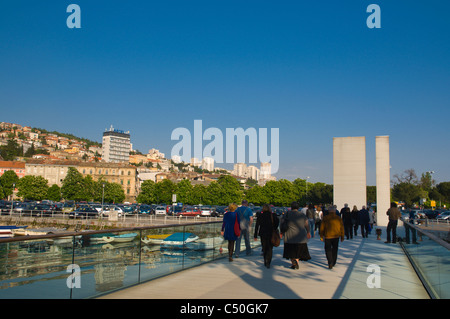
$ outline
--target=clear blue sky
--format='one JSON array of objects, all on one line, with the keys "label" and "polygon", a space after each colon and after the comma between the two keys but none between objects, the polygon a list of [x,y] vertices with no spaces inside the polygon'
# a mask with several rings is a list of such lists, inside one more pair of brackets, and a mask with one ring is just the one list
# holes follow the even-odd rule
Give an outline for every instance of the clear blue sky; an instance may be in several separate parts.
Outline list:
[{"label": "clear blue sky", "polygon": [[[290,179],[310,177],[310,181],[332,183],[332,137],[366,136],[368,184],[375,185],[375,135],[390,135],[392,175],[413,167],[419,174],[433,169],[436,181],[450,181],[449,153],[450,85],[450,2],[441,0],[417,1],[348,0],[344,1],[108,1],[100,0],[16,1],[2,1],[0,24],[0,120],[65,132],[100,141],[104,130],[112,124],[115,128],[131,131],[133,147],[145,153],[152,147],[169,154],[175,142],[169,138],[176,127],[192,129],[195,118],[203,120],[203,127],[234,128],[280,128],[280,169],[276,177]],[[70,29],[66,27],[67,5],[77,3],[81,9],[81,29]],[[377,3],[381,9],[381,30],[366,27],[367,5]]]}]

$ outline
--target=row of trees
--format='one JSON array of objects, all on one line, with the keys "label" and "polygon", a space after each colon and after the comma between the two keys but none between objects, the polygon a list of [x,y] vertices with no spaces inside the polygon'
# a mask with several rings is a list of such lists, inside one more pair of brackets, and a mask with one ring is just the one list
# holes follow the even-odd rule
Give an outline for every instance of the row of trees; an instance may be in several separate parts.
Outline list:
[{"label": "row of trees", "polygon": [[396,201],[404,201],[407,207],[418,205],[421,199],[425,199],[426,201],[424,205],[426,207],[431,207],[431,202],[432,200],[436,201],[437,206],[443,207],[444,203],[449,208],[450,198],[450,182],[442,182],[438,184],[436,182],[432,177],[432,172],[428,172],[422,173],[420,179],[417,175],[414,169],[408,169],[399,175],[397,174],[393,176],[393,185],[391,195],[392,199]]},{"label": "row of trees", "polygon": [[[297,179],[292,182],[284,179],[277,181],[269,181],[263,186],[253,184],[249,189],[245,189],[236,179],[228,175],[223,175],[216,181],[212,182],[207,186],[200,184],[193,185],[189,180],[183,180],[177,183],[167,180],[156,183],[152,181],[145,181],[141,186],[141,191],[137,198],[138,203],[159,203],[172,204],[172,194],[177,194],[177,201],[187,204],[222,205],[227,205],[232,202],[238,203],[244,199],[256,205],[268,203],[278,206],[289,206],[292,201],[299,201],[302,206],[308,202],[325,204],[333,202],[333,186],[323,183],[308,183],[303,179]],[[84,176],[74,168],[69,168],[68,173],[62,183],[62,188],[57,185],[48,186],[48,181],[40,176],[27,175],[19,179],[14,170],[6,171],[0,178],[0,198],[8,198],[13,192],[14,187],[18,189],[18,196],[24,199],[33,200],[40,200],[47,199],[57,201],[62,199],[80,201],[92,201],[101,202],[102,198],[107,202],[124,202],[125,194],[121,185],[117,183],[110,183],[103,179],[94,181],[90,175]],[[430,200],[436,201],[438,206],[448,205],[450,201],[450,182],[444,182],[437,184],[432,178],[431,172],[423,173],[419,179],[412,168],[399,175],[394,175],[391,196],[394,201],[404,201],[407,207],[418,205],[420,199],[427,199],[425,206],[430,206]],[[367,203],[376,202],[376,186],[367,186]]]},{"label": "row of trees", "polygon": [[297,179],[293,182],[283,179],[276,181],[269,181],[263,186],[256,185],[249,189],[245,190],[241,184],[233,177],[226,175],[221,175],[218,180],[212,182],[207,186],[200,184],[192,185],[189,180],[183,180],[177,183],[167,180],[156,183],[150,180],[143,182],[140,193],[136,200],[141,203],[161,203],[172,204],[172,194],[177,194],[177,202],[193,205],[197,204],[212,205],[227,205],[232,202],[238,203],[245,199],[256,205],[261,205],[265,203],[269,203],[278,206],[289,206],[294,200],[304,204],[308,201],[320,203],[332,203],[333,190],[332,186],[322,183],[307,183],[306,180]]}]

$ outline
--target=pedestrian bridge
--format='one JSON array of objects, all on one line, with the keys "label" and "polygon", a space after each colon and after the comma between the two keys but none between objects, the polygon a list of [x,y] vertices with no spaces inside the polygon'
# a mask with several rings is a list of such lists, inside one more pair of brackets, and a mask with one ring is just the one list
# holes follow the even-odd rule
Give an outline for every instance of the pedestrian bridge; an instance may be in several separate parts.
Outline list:
[{"label": "pedestrian bridge", "polygon": [[[382,231],[381,239],[377,240],[374,230],[367,239],[358,236],[340,243],[337,264],[332,270],[328,269],[323,243],[317,235],[309,240],[308,244],[312,260],[301,262],[299,270],[291,270],[289,261],[282,258],[283,242],[275,250],[270,270],[264,267],[259,242],[253,242],[253,252],[251,256],[243,254],[230,263],[227,258],[226,243],[219,241],[213,243],[213,247],[200,249],[187,245],[173,249],[162,249],[158,246],[146,244],[138,239],[177,232],[187,232],[195,234],[201,239],[219,240],[221,222],[204,222],[179,225],[172,225],[103,231],[22,237],[0,240],[0,298],[29,299],[40,298],[59,299],[63,298],[72,299],[94,298],[103,299],[362,299],[422,299],[450,297],[450,263],[449,244],[432,234],[413,226],[417,231],[418,244],[385,244],[385,227],[379,227]],[[100,237],[133,232],[137,237],[131,242],[96,242]],[[404,227],[400,226],[397,233],[404,237]]]}]

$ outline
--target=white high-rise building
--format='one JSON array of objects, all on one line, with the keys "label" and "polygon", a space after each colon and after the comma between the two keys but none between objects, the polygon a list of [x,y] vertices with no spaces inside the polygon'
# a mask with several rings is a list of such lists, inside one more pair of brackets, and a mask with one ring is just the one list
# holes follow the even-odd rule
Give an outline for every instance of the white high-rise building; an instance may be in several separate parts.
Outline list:
[{"label": "white high-rise building", "polygon": [[130,135],[129,131],[125,132],[120,130],[114,129],[112,125],[111,125],[110,129],[105,130],[103,134],[102,147],[102,160],[106,162],[129,162],[129,154],[131,150]]},{"label": "white high-rise building", "polygon": [[210,157],[204,157],[202,160],[202,169],[205,169],[212,172],[213,170],[214,172],[214,159]]},{"label": "white high-rise building", "polygon": [[247,167],[247,177],[257,181],[260,179],[260,170],[255,166],[251,165]]},{"label": "white high-rise building", "polygon": [[243,177],[247,177],[247,165],[244,163],[238,163],[234,164],[233,174],[237,176]]}]

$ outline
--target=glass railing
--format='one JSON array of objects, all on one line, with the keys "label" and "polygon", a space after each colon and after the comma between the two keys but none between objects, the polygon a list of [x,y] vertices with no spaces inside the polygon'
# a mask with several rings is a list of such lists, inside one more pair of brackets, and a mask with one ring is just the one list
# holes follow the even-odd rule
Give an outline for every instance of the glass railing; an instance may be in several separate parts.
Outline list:
[{"label": "glass railing", "polygon": [[[411,262],[418,275],[428,292],[430,297],[438,299],[446,299],[450,298],[450,244],[441,238],[448,236],[449,229],[443,230],[434,230],[424,229],[422,224],[418,225],[406,221],[403,223],[404,227],[399,227],[398,236],[402,238],[400,243]],[[442,236],[442,233],[436,233],[444,231],[446,236]]]},{"label": "glass railing", "polygon": [[[68,233],[57,235],[23,236],[0,240],[0,299],[12,298],[17,299],[75,299],[92,298],[176,272],[227,256],[227,243],[220,234],[222,222],[204,222],[176,225],[131,228],[106,231],[89,231]],[[259,246],[259,242],[252,242],[252,246]]]}]

